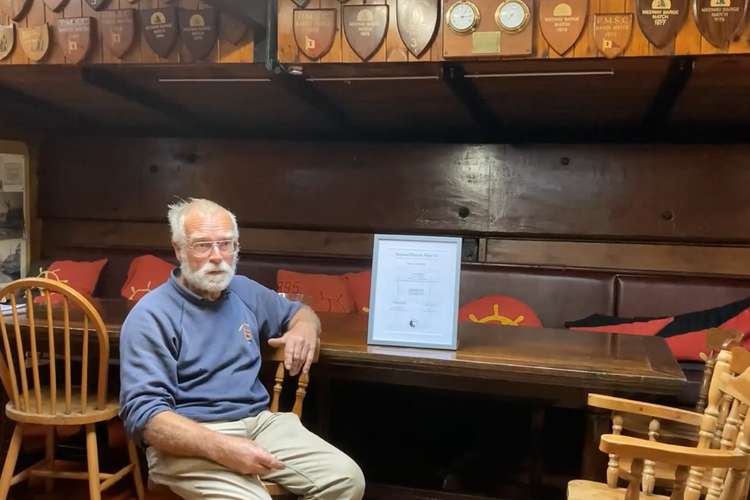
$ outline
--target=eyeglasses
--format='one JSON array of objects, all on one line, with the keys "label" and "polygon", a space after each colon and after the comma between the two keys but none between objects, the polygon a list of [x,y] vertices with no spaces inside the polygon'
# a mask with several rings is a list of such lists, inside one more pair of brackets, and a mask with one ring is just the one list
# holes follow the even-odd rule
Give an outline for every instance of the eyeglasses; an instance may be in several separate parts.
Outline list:
[{"label": "eyeglasses", "polygon": [[217,241],[199,241],[188,244],[188,247],[195,257],[208,257],[212,252],[214,247],[218,248],[219,252],[223,255],[230,255],[236,251],[238,247],[238,242],[235,240],[221,240]]}]

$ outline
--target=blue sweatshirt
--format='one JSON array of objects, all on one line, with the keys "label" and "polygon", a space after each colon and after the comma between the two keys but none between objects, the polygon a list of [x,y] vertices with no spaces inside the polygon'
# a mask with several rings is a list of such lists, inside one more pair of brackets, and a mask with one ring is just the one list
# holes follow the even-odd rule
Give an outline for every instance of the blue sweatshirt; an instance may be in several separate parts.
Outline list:
[{"label": "blue sweatshirt", "polygon": [[261,364],[260,343],[285,333],[288,322],[301,306],[300,302],[291,302],[259,284],[243,276],[235,276],[228,287],[217,301],[212,302],[197,296],[176,281],[177,269],[167,282],[145,295],[129,313],[122,327],[120,337],[120,414],[129,435],[140,441],[143,428],[154,415],[164,411],[171,411],[200,422],[234,420],[256,415],[268,407],[269,395],[258,377]]}]

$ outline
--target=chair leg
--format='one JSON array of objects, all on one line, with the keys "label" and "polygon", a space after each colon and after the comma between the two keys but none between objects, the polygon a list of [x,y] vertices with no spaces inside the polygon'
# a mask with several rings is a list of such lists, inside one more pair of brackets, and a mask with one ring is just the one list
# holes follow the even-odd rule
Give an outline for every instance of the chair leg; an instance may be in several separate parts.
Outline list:
[{"label": "chair leg", "polygon": [[133,466],[132,472],[137,496],[138,500],[144,500],[145,496],[138,454],[135,445],[129,438],[127,441],[128,450],[130,461]]},{"label": "chair leg", "polygon": [[87,456],[89,488],[90,500],[101,500],[101,482],[99,476],[99,465],[97,445],[96,430],[94,424],[86,424],[86,434]]},{"label": "chair leg", "polygon": [[[50,427],[46,430],[45,453],[45,459],[49,464],[50,468],[54,470],[55,435],[56,429],[55,427]],[[54,478],[48,478],[45,482],[45,487],[46,493],[52,493],[54,488]]]},{"label": "chair leg", "polygon": [[23,425],[17,424],[13,433],[0,478],[0,500],[4,500],[7,498],[21,445],[23,434]]}]

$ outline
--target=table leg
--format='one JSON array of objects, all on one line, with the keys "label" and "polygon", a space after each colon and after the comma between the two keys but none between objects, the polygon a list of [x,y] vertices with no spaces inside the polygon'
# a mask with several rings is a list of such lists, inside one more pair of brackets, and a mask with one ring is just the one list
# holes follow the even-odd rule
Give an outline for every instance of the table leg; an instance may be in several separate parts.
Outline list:
[{"label": "table leg", "polygon": [[581,474],[581,478],[584,479],[604,482],[606,478],[607,463],[608,459],[607,455],[598,449],[601,435],[610,432],[610,413],[603,410],[592,408],[586,409],[586,429],[584,439]]}]

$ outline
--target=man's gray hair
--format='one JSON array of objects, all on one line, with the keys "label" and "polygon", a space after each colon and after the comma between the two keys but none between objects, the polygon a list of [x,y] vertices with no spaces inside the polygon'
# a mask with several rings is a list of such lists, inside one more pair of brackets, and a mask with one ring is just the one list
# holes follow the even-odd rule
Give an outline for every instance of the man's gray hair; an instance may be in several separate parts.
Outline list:
[{"label": "man's gray hair", "polygon": [[205,218],[223,212],[228,214],[232,222],[233,238],[238,240],[239,236],[238,227],[235,215],[230,211],[218,204],[210,200],[198,198],[189,198],[186,200],[181,200],[175,203],[168,205],[168,212],[167,216],[169,221],[171,232],[172,241],[180,245],[186,244],[185,225],[185,217],[187,213],[194,211]]}]

